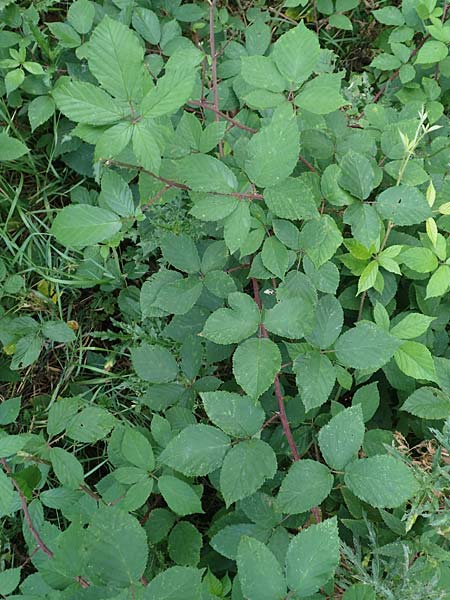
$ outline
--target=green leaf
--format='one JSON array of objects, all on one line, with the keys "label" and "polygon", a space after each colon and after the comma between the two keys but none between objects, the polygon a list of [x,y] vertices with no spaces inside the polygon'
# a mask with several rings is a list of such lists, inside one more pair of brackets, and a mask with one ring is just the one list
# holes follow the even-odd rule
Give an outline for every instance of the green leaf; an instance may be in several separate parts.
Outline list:
[{"label": "green leaf", "polygon": [[147,120],[142,120],[135,124],[132,135],[133,151],[140,164],[146,169],[151,172],[158,173],[160,168],[161,160],[161,153],[156,136],[157,130],[155,126]]},{"label": "green leaf", "polygon": [[273,383],[275,376],[281,368],[281,354],[276,344],[269,339],[259,338],[252,338],[240,344],[234,354],[233,359],[233,371],[236,381],[248,395],[257,400]]},{"label": "green leaf", "polygon": [[237,561],[238,573],[239,579],[243,593],[248,600],[278,600],[285,597],[286,593],[286,582],[280,564],[274,555],[266,545],[254,538],[243,536],[238,547]]},{"label": "green leaf", "polygon": [[352,399],[352,406],[361,406],[363,418],[364,422],[368,422],[375,414],[380,404],[380,396],[377,382],[373,382],[359,388],[355,393]]},{"label": "green leaf", "polygon": [[315,114],[328,114],[337,110],[347,102],[340,93],[341,83],[341,75],[326,73],[318,76],[309,82],[302,86],[300,93],[295,97],[295,104],[302,109]]},{"label": "green leaf", "polygon": [[381,220],[374,207],[371,205],[363,203],[354,203],[347,208],[344,214],[344,222],[351,225],[352,234],[355,239],[367,248],[369,248],[378,241],[381,229]]},{"label": "green leaf", "polygon": [[158,45],[161,39],[161,27],[157,15],[151,10],[138,6],[133,10],[132,23],[135,30],[148,42],[153,45]]},{"label": "green leaf", "polygon": [[280,36],[273,47],[272,56],[279,70],[286,78],[294,89],[309,78],[318,62],[320,53],[320,49],[317,36],[301,22],[299,25]]},{"label": "green leaf", "polygon": [[27,441],[25,437],[18,434],[16,435],[5,435],[4,437],[0,437],[0,458],[4,458],[15,454],[21,450],[25,445]]},{"label": "green leaf", "polygon": [[265,239],[263,246],[261,256],[263,264],[266,268],[279,278],[283,280],[288,267],[289,259],[287,248],[274,236],[272,236]]},{"label": "green leaf", "polygon": [[115,213],[123,217],[132,216],[135,211],[131,190],[126,181],[118,174],[113,171],[108,170],[104,174],[101,181],[101,192],[98,199],[99,205],[104,208],[111,210]]},{"label": "green leaf", "polygon": [[435,40],[431,40],[426,42],[419,51],[415,60],[415,64],[432,64],[437,63],[441,61],[446,58],[448,54],[448,50],[447,45],[441,42]]},{"label": "green leaf", "polygon": [[108,210],[85,204],[69,205],[60,210],[52,223],[51,232],[62,245],[79,249],[102,242],[111,238],[121,229],[122,224],[118,215]]},{"label": "green leaf", "polygon": [[170,533],[168,540],[168,550],[170,558],[176,563],[183,566],[196,566],[200,560],[200,554],[203,542],[201,534],[193,524],[185,521],[178,522]]},{"label": "green leaf", "polygon": [[185,184],[194,191],[199,192],[207,192],[230,193],[236,190],[238,186],[236,178],[232,170],[225,164],[212,156],[204,154],[192,154],[178,161],[176,171],[178,180]]},{"label": "green leaf", "polygon": [[360,448],[363,442],[365,430],[361,406],[357,405],[352,407],[344,409],[336,415],[320,430],[318,439],[321,452],[325,460],[330,467],[336,470],[341,470],[352,460],[357,457]]},{"label": "green leaf", "polygon": [[49,96],[40,96],[32,100],[28,105],[28,116],[31,128],[32,132],[33,131],[48,120],[55,112],[55,101]]},{"label": "green leaf", "polygon": [[[66,416],[66,433],[68,437],[74,440],[85,443],[94,443],[101,439],[105,438],[110,432],[116,423],[114,416],[104,408],[97,406],[88,406],[71,419],[71,409],[68,410]],[[77,402],[72,405],[74,410],[76,410]]]},{"label": "green leaf", "polygon": [[385,190],[377,197],[376,206],[377,211],[383,218],[392,221],[395,225],[406,226],[422,223],[432,216],[432,212],[423,193],[417,188],[402,184]]},{"label": "green leaf", "polygon": [[84,477],[83,468],[81,464],[75,456],[75,455],[61,448],[54,447],[50,449],[50,459],[56,476],[62,485],[71,489],[76,489],[83,483]]},{"label": "green leaf", "polygon": [[48,22],[47,25],[52,33],[59,41],[61,46],[65,48],[75,48],[81,45],[81,38],[77,32],[68,23],[54,22]]},{"label": "green leaf", "polygon": [[203,289],[202,281],[196,276],[193,275],[186,278],[179,279],[162,285],[155,301],[155,306],[161,309],[168,314],[173,314],[182,315],[187,313],[196,303]]},{"label": "green leaf", "polygon": [[433,358],[430,352],[426,346],[420,343],[411,341],[408,341],[401,344],[394,354],[395,361],[400,370],[407,375],[415,379],[423,379],[435,381],[436,377],[436,373]]},{"label": "green leaf", "polygon": [[337,13],[334,14],[329,17],[329,25],[336,28],[345,30],[352,31],[353,29],[352,21],[345,15]]},{"label": "green leaf", "polygon": [[365,156],[351,150],[345,154],[340,163],[341,173],[339,180],[339,185],[353,195],[362,200],[367,199],[375,185],[375,175],[371,163]]},{"label": "green leaf", "polygon": [[438,266],[438,260],[435,254],[427,248],[415,247],[411,247],[403,250],[400,256],[400,260],[408,267],[413,270],[420,273],[427,273],[436,270]]},{"label": "green leaf", "polygon": [[283,480],[277,498],[277,505],[278,509],[287,514],[297,514],[309,511],[312,508],[321,504],[330,493],[333,485],[333,477],[326,466],[316,461],[308,459],[303,459],[300,461],[294,462],[290,468],[288,473]]},{"label": "green leaf", "polygon": [[300,356],[294,361],[293,369],[296,374],[296,380],[299,390],[301,399],[307,411],[320,406],[328,400],[334,386],[336,378],[336,372],[331,362],[326,355],[317,352],[313,352],[304,356]]},{"label": "green leaf", "polygon": [[89,567],[89,576],[101,581],[108,585],[124,588],[138,583],[146,568],[148,556],[148,545],[145,532],[136,519],[123,510],[117,507],[101,507],[92,517],[87,530],[86,541],[86,548],[87,552],[86,563]]},{"label": "green leaf", "polygon": [[389,71],[397,69],[402,65],[401,60],[397,57],[391,54],[387,53],[381,53],[374,58],[370,64],[370,67],[382,70],[383,71]]},{"label": "green leaf", "polygon": [[243,247],[249,236],[251,221],[251,216],[249,207],[249,203],[241,201],[238,204],[236,208],[224,221],[224,241],[231,254],[235,253],[239,248]]},{"label": "green leaf", "polygon": [[333,257],[343,240],[342,236],[333,218],[328,215],[323,215],[318,219],[308,221],[304,226],[300,234],[300,244],[308,256],[317,268]]},{"label": "green leaf", "polygon": [[218,271],[209,271],[205,276],[203,281],[206,288],[213,294],[220,298],[224,298],[228,297],[230,293],[236,292],[236,285],[231,275],[228,274],[222,271],[216,270]]},{"label": "green leaf", "polygon": [[130,428],[127,428],[124,433],[122,440],[121,450],[123,455],[126,460],[135,466],[145,471],[149,472],[153,470],[155,466],[155,461],[152,447],[150,443],[144,435],[138,431]]},{"label": "green leaf", "polygon": [[77,338],[74,332],[64,321],[45,321],[42,325],[42,334],[47,338],[53,341],[63,343],[68,343],[73,341]]},{"label": "green leaf", "polygon": [[21,406],[21,396],[15,397],[4,400],[0,403],[0,425],[7,425],[15,421],[20,412]]},{"label": "green leaf", "polygon": [[91,30],[95,15],[95,8],[93,3],[89,0],[75,0],[70,6],[67,14],[68,20],[78,33],[85,34]]},{"label": "green leaf", "polygon": [[171,529],[175,522],[175,515],[167,509],[161,508],[156,508],[152,510],[151,517],[144,526],[147,534],[148,540],[150,545],[154,545],[160,542],[167,537]]},{"label": "green leaf", "polygon": [[314,593],[332,577],[340,560],[340,548],[336,516],[316,525],[312,525],[295,536],[289,545],[286,557],[286,575],[289,588],[296,593],[297,598],[306,598]]},{"label": "green leaf", "polygon": [[201,268],[199,255],[195,244],[191,237],[184,234],[179,235],[169,232],[162,237],[160,244],[164,259],[177,269],[189,273],[195,273],[200,272]]},{"label": "green leaf", "polygon": [[197,513],[203,513],[200,499],[198,495],[189,484],[173,476],[163,475],[158,480],[158,487],[160,492],[170,509],[175,513],[181,516]]},{"label": "green leaf", "polygon": [[399,8],[392,6],[388,6],[380,9],[374,10],[371,12],[377,21],[383,24],[389,25],[400,26],[405,23],[404,17],[402,13]]},{"label": "green leaf", "polygon": [[186,103],[192,94],[195,82],[196,70],[194,65],[191,60],[184,61],[184,52],[181,51],[171,56],[166,65],[165,75],[158,80],[157,84],[143,99],[141,106],[143,116],[154,118],[175,112]]},{"label": "green leaf", "polygon": [[157,345],[149,345],[144,342],[141,346],[131,349],[131,357],[133,366],[137,374],[142,379],[154,383],[167,383],[174,380],[177,376],[178,372],[178,366],[171,352],[165,348]]},{"label": "green leaf", "polygon": [[364,269],[361,274],[358,283],[358,289],[357,293],[359,294],[373,287],[377,279],[379,272],[379,266],[377,261],[371,261]]},{"label": "green leaf", "polygon": [[254,435],[259,431],[263,424],[265,416],[264,412],[260,405],[255,403],[250,397],[224,391],[217,391],[213,392],[200,393],[207,415],[212,422],[226,433],[235,437],[250,437]]},{"label": "green leaf", "polygon": [[201,571],[191,567],[182,567],[176,566],[170,568],[155,576],[143,592],[143,600],[198,600],[201,595]]},{"label": "green leaf", "polygon": [[25,144],[18,140],[9,136],[5,133],[0,133],[0,161],[10,161],[15,160],[28,152],[28,149]]},{"label": "green leaf", "polygon": [[21,573],[21,568],[14,568],[4,569],[0,574],[0,595],[6,596],[12,593],[18,586],[20,581]]},{"label": "green leaf", "polygon": [[231,308],[220,308],[209,316],[202,332],[202,336],[218,344],[227,344],[240,342],[254,334],[257,330],[260,323],[260,312],[257,305],[249,295],[238,292],[233,292],[228,297],[228,303]]},{"label": "green leaf", "polygon": [[311,332],[307,333],[306,338],[308,342],[321,349],[326,349],[332,346],[341,332],[344,320],[344,313],[341,305],[337,298],[328,294],[320,298],[316,306],[314,327]]},{"label": "green leaf", "polygon": [[120,120],[123,115],[120,105],[113,100],[106,92],[90,83],[79,81],[72,81],[65,77],[59,79],[57,84],[53,90],[52,95],[59,110],[72,121],[100,126],[114,123]]},{"label": "green leaf", "polygon": [[319,215],[312,191],[305,181],[301,178],[289,177],[276,185],[265,188],[264,196],[265,202],[270,210],[277,216],[285,219],[298,220],[313,218]]},{"label": "green leaf", "polygon": [[450,416],[450,398],[447,394],[436,388],[424,386],[414,391],[406,400],[400,409],[406,411],[418,417],[425,419],[445,419]]},{"label": "green leaf", "polygon": [[233,503],[247,497],[256,492],[263,484],[266,480],[271,478],[275,475],[277,468],[277,463],[276,456],[272,448],[266,443],[257,439],[251,439],[239,443],[230,450],[225,457],[220,474],[220,490],[224,498],[227,507]]},{"label": "green leaf", "polygon": [[374,324],[369,322],[362,322],[344,333],[338,339],[335,345],[336,356],[339,362],[344,366],[358,369],[377,370],[386,364],[392,357],[401,344],[399,340]]},{"label": "green leaf", "polygon": [[285,78],[281,75],[271,57],[261,56],[244,56],[241,60],[241,73],[243,78],[249,85],[274,92],[281,92],[285,90],[288,85]]},{"label": "green leaf", "polygon": [[296,118],[291,105],[285,104],[275,109],[270,124],[263,127],[257,134],[253,135],[247,146],[247,158],[245,162],[245,170],[250,180],[260,187],[272,186],[280,182],[290,175],[298,161],[299,147],[299,135]]},{"label": "green leaf", "polygon": [[432,275],[427,285],[426,292],[426,298],[430,298],[442,296],[446,293],[450,286],[450,266],[446,265],[441,265]]},{"label": "green leaf", "polygon": [[25,78],[25,74],[22,68],[18,68],[13,70],[8,71],[4,78],[4,84],[8,95],[15,90],[21,86]]},{"label": "green leaf", "polygon": [[[94,161],[104,161],[106,164],[108,159],[118,156],[128,145],[134,133],[134,142],[136,139],[136,127],[132,123],[125,121],[120,121],[120,122],[103,131],[96,141],[94,157]],[[82,124],[77,126],[76,130],[80,130]]]},{"label": "green leaf", "polygon": [[271,309],[265,310],[263,319],[266,329],[274,334],[294,339],[299,339],[312,332],[314,324],[314,311],[315,307],[311,298],[285,298],[279,302]]},{"label": "green leaf", "polygon": [[409,313],[392,327],[391,334],[401,339],[414,339],[424,334],[428,329],[430,325],[435,319],[435,317],[431,317],[418,313]]},{"label": "green leaf", "polygon": [[219,468],[222,464],[225,455],[230,446],[230,441],[229,437],[217,428],[202,424],[187,426],[174,438],[169,443],[160,455],[160,461],[187,476],[203,476]]},{"label": "green leaf", "polygon": [[89,40],[87,53],[89,68],[91,72],[105,89],[115,97],[128,101],[139,96],[142,88],[143,78],[143,68],[144,50],[135,33],[118,20],[105,16],[100,23],[94,30]]},{"label": "green leaf", "polygon": [[246,204],[240,203],[238,199],[233,197],[216,195],[206,195],[194,198],[194,205],[190,211],[190,214],[202,221],[218,221],[223,219],[229,215],[239,206],[246,206]]},{"label": "green leaf", "polygon": [[418,489],[418,484],[411,470],[400,460],[388,455],[378,455],[367,458],[356,460],[346,467],[345,484],[358,498],[377,508],[396,508],[411,498]]},{"label": "green leaf", "polygon": [[11,479],[5,474],[3,470],[0,470],[0,514],[7,515],[11,512],[14,499],[15,493]]}]

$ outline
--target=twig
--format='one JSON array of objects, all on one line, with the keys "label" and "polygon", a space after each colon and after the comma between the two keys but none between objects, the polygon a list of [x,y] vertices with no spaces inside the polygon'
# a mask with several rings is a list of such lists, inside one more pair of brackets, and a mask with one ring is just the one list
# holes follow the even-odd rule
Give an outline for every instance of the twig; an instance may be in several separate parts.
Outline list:
[{"label": "twig", "polygon": [[301,155],[299,155],[299,159],[311,172],[316,173],[317,173],[317,171],[315,167]]},{"label": "twig", "polygon": [[[284,433],[287,439],[291,452],[294,461],[299,461],[300,457],[290,426],[285,410],[284,399],[282,393],[278,374],[276,374],[274,380],[275,397],[277,398],[279,411],[276,415],[280,419]],[[252,283],[254,300],[261,311],[262,308],[262,304],[257,278],[252,278]],[[314,506],[311,510],[316,523],[320,523],[322,519],[320,508]],[[261,323],[260,328],[261,336],[269,340],[269,335],[265,326]],[[264,427],[272,421],[274,417],[272,417],[262,426]]]},{"label": "twig", "polygon": [[[9,477],[19,496],[21,506],[25,520],[32,536],[36,542],[37,546],[41,549],[43,553],[47,555],[50,559],[54,557],[53,551],[46,545],[33,523],[31,517],[26,499],[21,489],[13,477]],[[4,471],[7,475],[11,476],[12,472],[5,458],[1,458],[0,462]],[[77,576],[75,579],[81,587],[86,588],[90,587],[90,583],[81,577]]]},{"label": "twig", "polygon": [[[215,16],[216,0],[210,0],[209,23],[209,35],[211,58],[211,65],[212,87],[213,97],[214,117],[216,122],[218,122],[220,118],[219,114],[219,97],[217,71],[217,55],[215,47],[214,20]],[[219,153],[220,157],[223,157],[223,145],[221,141],[219,143]]]},{"label": "twig", "polygon": [[[393,82],[399,75],[400,71],[400,68],[395,71],[391,75],[386,83],[377,93],[374,97],[373,103],[377,103],[379,101],[386,91],[389,83]],[[424,44],[431,36],[427,35],[427,36],[423,37],[421,41],[417,44],[416,48],[412,51],[408,59],[408,62],[417,54]]]},{"label": "twig", "polygon": [[[48,547],[42,539],[39,533],[34,526],[30,515],[27,502],[23,493],[14,478],[10,477],[11,482],[18,493],[24,517],[30,531],[38,546],[42,551],[45,554],[50,558],[53,558],[54,554]],[[11,475],[12,472],[5,458],[1,458],[0,461],[4,470],[6,474]]]},{"label": "twig", "polygon": [[[112,159],[108,159],[104,161],[107,165],[109,164],[125,168],[133,169],[145,173],[159,181],[160,181],[170,188],[175,188],[187,191],[193,191],[188,185],[162,177],[142,167],[119,161]],[[211,195],[232,197],[240,199],[255,200],[263,200],[264,198],[263,194],[253,192],[249,193],[234,192],[228,193],[210,191],[206,192]]]},{"label": "twig", "polygon": [[[286,414],[282,392],[278,374],[277,374],[274,379],[275,394],[278,402],[279,412],[279,417],[293,457],[294,461],[298,461],[300,458],[292,433],[288,419]],[[256,278],[252,278],[253,293],[254,299],[259,308],[262,309],[262,304],[260,295],[258,282]],[[261,336],[268,339],[269,335],[265,327],[262,323],[260,326]]]},{"label": "twig", "polygon": [[250,127],[242,123],[231,117],[225,113],[219,110],[214,106],[207,102],[207,101],[203,99],[199,101],[195,100],[189,100],[189,104],[214,112],[216,116],[224,118],[227,121],[234,126],[238,128],[253,134],[258,132],[258,130]]},{"label": "twig", "polygon": [[164,187],[159,190],[155,196],[151,198],[148,202],[141,206],[141,210],[144,211],[148,209],[149,208],[163,196],[165,192],[169,190],[171,186],[169,184],[165,184]]}]

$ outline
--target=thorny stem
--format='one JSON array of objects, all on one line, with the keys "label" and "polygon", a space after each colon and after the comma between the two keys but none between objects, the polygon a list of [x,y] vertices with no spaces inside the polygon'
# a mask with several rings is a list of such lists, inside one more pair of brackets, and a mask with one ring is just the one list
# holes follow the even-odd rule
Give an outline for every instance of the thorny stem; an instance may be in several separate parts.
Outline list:
[{"label": "thorny stem", "polygon": [[[215,46],[214,25],[215,12],[216,4],[216,0],[211,0],[210,4],[209,19],[209,35],[211,58],[211,71],[212,81],[213,103],[214,113],[216,122],[219,121],[219,97],[217,71],[217,55]],[[219,153],[220,157],[223,157],[223,146],[221,141],[219,144]]]},{"label": "thorny stem", "polygon": [[[26,499],[18,484],[12,476],[11,478],[11,482],[18,493],[24,517],[30,532],[36,542],[37,545],[43,553],[47,555],[50,559],[54,557],[54,554],[50,548],[46,545],[33,523],[31,517]],[[4,471],[7,475],[11,475],[12,472],[5,458],[1,458],[0,462]],[[77,576],[75,579],[81,587],[86,588],[90,587],[90,583],[81,577]]]},{"label": "thorny stem", "polygon": [[194,106],[208,110],[209,110],[215,113],[217,117],[221,117],[234,126],[240,129],[248,132],[254,134],[259,131],[246,125],[231,117],[206,101],[207,100],[201,99],[203,100],[189,100],[188,103]]},{"label": "thorny stem", "polygon": [[[395,70],[389,78],[387,82],[382,86],[373,99],[373,103],[377,103],[385,93],[389,84],[395,80],[399,76],[400,72],[400,68]],[[411,53],[409,57],[408,62],[416,55],[425,43],[425,42],[432,36],[428,35],[423,37],[416,47]]]},{"label": "thorny stem", "polygon": [[[276,374],[274,380],[275,395],[277,399],[279,408],[278,415],[282,425],[283,430],[288,442],[291,452],[294,461],[299,461],[300,457],[290,426],[286,413],[281,387],[278,374]],[[255,302],[260,310],[262,309],[262,304],[257,278],[252,278],[253,296]],[[314,506],[311,511],[317,524],[321,521],[320,509]],[[269,335],[265,326],[261,322],[260,329],[261,337],[268,339]]]},{"label": "thorny stem", "polygon": [[[106,164],[111,164],[117,166],[136,170],[145,173],[168,186],[167,187],[181,189],[187,191],[192,191],[188,185],[162,177],[144,168],[112,159],[102,161]],[[264,198],[263,194],[255,193],[246,193],[234,192],[230,193],[214,192],[208,192],[208,194],[213,195],[233,197],[240,199],[255,200],[263,200]]]},{"label": "thorny stem", "polygon": [[[294,461],[298,461],[300,459],[299,455],[285,410],[284,401],[278,374],[275,377],[274,382],[275,394],[278,402],[279,412],[279,417],[293,457]],[[252,283],[254,300],[261,311],[262,308],[262,303],[260,295],[258,282],[256,278],[251,278]],[[265,326],[261,323],[260,328],[261,336],[268,339],[269,335]]]}]

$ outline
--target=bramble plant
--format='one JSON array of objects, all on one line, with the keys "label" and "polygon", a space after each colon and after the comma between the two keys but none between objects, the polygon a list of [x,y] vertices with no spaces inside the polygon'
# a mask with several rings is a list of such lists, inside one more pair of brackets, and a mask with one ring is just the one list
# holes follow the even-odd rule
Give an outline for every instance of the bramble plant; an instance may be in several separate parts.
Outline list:
[{"label": "bramble plant", "polygon": [[[450,85],[450,24],[446,2],[405,0],[398,6],[383,3],[372,10],[354,0],[287,0],[283,3],[161,0],[74,0],[65,14],[53,0],[29,4],[0,0],[1,132],[0,137],[2,233],[0,335],[3,400],[0,404],[0,596],[27,600],[124,599],[165,600],[450,599],[449,501],[450,401],[449,297],[450,281],[450,126],[447,115]],[[359,46],[369,60],[352,58]]]}]

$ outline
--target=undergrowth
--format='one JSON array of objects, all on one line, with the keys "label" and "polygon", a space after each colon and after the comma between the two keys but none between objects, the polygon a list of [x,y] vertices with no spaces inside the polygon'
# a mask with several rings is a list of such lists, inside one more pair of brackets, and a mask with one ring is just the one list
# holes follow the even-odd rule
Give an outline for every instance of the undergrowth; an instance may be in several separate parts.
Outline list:
[{"label": "undergrowth", "polygon": [[137,0],[0,2],[0,343],[0,597],[34,599],[255,600],[336,599],[351,600],[450,599],[449,504],[450,426],[450,354],[448,337],[450,270],[449,5],[437,0],[405,0],[400,4],[347,0],[225,1]]}]

